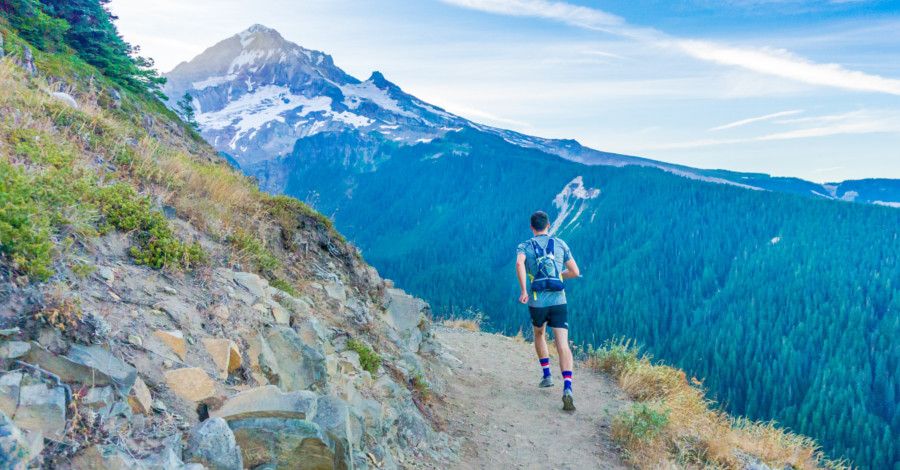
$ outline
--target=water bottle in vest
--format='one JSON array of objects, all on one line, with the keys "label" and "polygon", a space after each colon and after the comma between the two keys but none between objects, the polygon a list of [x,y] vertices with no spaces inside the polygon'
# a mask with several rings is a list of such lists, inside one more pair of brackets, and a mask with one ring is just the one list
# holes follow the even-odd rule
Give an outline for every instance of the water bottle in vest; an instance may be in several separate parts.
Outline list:
[{"label": "water bottle in vest", "polygon": [[532,239],[531,241],[535,254],[537,267],[531,282],[531,288],[533,292],[554,291],[560,291],[564,290],[564,285],[559,267],[555,258],[554,243],[554,238],[549,238],[547,244],[546,249],[542,249],[538,243]]}]

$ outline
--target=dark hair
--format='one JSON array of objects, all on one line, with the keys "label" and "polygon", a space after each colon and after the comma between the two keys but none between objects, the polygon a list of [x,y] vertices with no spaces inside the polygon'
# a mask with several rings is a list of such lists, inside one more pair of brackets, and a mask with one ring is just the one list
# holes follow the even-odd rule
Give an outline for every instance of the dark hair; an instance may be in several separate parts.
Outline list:
[{"label": "dark hair", "polygon": [[549,225],[549,218],[546,212],[541,211],[537,211],[531,215],[530,220],[530,224],[533,229],[538,231],[542,231],[546,229]]}]

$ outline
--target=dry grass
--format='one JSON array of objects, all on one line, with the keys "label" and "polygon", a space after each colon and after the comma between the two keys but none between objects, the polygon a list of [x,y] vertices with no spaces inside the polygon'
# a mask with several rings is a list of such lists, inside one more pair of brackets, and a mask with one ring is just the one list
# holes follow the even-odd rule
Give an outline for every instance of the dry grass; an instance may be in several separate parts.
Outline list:
[{"label": "dry grass", "polygon": [[642,355],[632,342],[614,341],[599,349],[590,351],[586,364],[594,369],[612,375],[627,395],[638,403],[635,407],[613,419],[612,436],[624,448],[628,461],[640,468],[657,468],[671,466],[687,468],[744,468],[749,460],[759,460],[774,468],[786,467],[799,469],[846,468],[845,463],[826,460],[813,440],[781,430],[773,423],[752,422],[745,419],[735,419],[714,407],[714,403],[707,400],[701,383],[693,378],[689,381],[683,371],[667,366],[653,363],[649,355]]},{"label": "dry grass", "polygon": [[468,319],[446,319],[442,321],[442,325],[449,328],[460,329],[469,331],[474,332],[481,332],[481,326],[480,322],[474,320]]}]

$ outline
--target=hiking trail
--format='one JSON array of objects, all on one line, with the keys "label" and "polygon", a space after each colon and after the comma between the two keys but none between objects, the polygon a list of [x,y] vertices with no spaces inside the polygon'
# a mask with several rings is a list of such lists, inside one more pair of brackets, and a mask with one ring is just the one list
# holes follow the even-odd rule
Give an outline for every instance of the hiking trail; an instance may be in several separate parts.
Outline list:
[{"label": "hiking trail", "polygon": [[551,358],[555,385],[551,388],[539,388],[540,370],[532,344],[519,339],[493,334],[438,327],[435,331],[439,341],[463,363],[454,368],[454,375],[447,387],[446,403],[441,406],[449,433],[462,439],[460,462],[456,468],[467,469],[605,469],[628,468],[622,461],[610,436],[611,417],[616,415],[629,401],[609,378],[588,370],[576,363],[574,381],[576,411],[570,414],[561,410],[562,380],[555,355]]}]

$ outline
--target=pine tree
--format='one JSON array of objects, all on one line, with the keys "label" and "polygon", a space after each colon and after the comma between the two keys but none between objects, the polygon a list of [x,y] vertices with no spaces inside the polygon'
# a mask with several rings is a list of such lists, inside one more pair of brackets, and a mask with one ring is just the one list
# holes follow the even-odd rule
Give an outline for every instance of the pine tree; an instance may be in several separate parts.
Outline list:
[{"label": "pine tree", "polygon": [[193,98],[187,91],[176,103],[177,112],[184,122],[190,125],[194,130],[199,130],[199,125],[195,119],[195,111],[193,107]]}]

